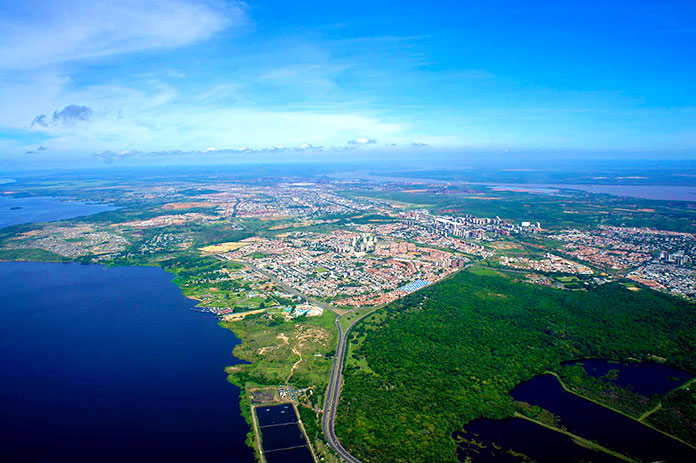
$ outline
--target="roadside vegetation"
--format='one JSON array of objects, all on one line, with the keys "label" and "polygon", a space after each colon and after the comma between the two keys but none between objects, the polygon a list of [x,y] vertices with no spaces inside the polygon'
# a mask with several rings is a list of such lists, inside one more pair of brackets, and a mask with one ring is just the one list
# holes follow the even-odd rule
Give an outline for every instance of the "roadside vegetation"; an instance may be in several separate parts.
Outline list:
[{"label": "roadside vegetation", "polygon": [[324,395],[333,359],[332,355],[336,344],[335,315],[326,310],[320,317],[300,317],[289,320],[282,316],[264,313],[248,315],[244,319],[232,322],[220,322],[221,326],[232,330],[242,342],[235,347],[234,356],[251,363],[234,366],[235,372],[230,376],[230,380],[241,387],[248,385],[286,385],[291,384],[298,388],[313,388],[312,395]]}]

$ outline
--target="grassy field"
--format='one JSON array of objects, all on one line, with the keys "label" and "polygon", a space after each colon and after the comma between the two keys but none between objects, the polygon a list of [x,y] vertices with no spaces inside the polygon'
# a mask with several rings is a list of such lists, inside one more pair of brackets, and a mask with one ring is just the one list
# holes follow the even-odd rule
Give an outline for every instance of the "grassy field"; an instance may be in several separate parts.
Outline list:
[{"label": "grassy field", "polygon": [[284,316],[265,313],[252,315],[235,322],[221,322],[221,325],[233,331],[243,341],[235,348],[234,356],[252,363],[245,365],[241,365],[231,378],[234,383],[242,386],[249,382],[258,385],[274,385],[289,384],[298,387],[313,387],[316,394],[323,394],[328,381],[336,343],[335,315],[326,310],[320,317],[300,317],[287,321]]}]

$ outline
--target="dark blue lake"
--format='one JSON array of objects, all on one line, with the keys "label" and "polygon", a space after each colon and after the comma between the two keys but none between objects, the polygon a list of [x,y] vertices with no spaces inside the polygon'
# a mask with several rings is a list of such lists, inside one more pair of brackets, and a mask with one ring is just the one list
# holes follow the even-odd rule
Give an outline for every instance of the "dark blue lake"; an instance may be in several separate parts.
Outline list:
[{"label": "dark blue lake", "polygon": [[568,363],[568,365],[581,365],[589,375],[598,378],[606,376],[609,371],[618,370],[618,377],[613,382],[620,386],[629,388],[640,394],[648,397],[657,394],[665,394],[693,377],[692,375],[671,366],[649,362],[629,364],[615,363],[600,359],[589,359],[581,361]]},{"label": "dark blue lake", "polygon": [[54,221],[95,214],[100,212],[118,209],[112,205],[100,204],[77,201],[68,201],[52,197],[39,197],[15,198],[0,196],[0,228],[21,224]]},{"label": "dark blue lake", "polygon": [[[480,419],[467,424],[464,431],[455,433],[454,438],[461,437],[470,442],[460,444],[458,448],[459,461],[465,462],[468,457],[472,463],[522,463],[527,461],[523,458],[512,454],[508,450],[524,454],[540,463],[576,462],[591,463],[619,463],[623,461],[606,453],[590,450],[575,443],[570,437],[521,418],[511,418],[500,420]],[[482,446],[472,443],[472,441],[485,444]]]},{"label": "dark blue lake", "polygon": [[233,333],[218,326],[214,317],[188,310],[195,304],[183,296],[171,282],[172,276],[157,268],[110,268],[74,264],[0,263],[0,367],[3,377],[0,383],[0,461],[25,462],[122,462],[127,461],[254,462],[253,451],[244,444],[249,427],[240,415],[238,389],[227,382],[223,367],[239,362],[230,354],[238,341]]},{"label": "dark blue lake", "polygon": [[696,461],[696,450],[620,414],[563,390],[556,378],[550,375],[541,375],[516,387],[511,394],[514,399],[539,406],[559,416],[561,425],[567,426],[569,431],[590,440],[595,440],[602,445],[619,452],[646,461],[682,462],[689,463]]}]

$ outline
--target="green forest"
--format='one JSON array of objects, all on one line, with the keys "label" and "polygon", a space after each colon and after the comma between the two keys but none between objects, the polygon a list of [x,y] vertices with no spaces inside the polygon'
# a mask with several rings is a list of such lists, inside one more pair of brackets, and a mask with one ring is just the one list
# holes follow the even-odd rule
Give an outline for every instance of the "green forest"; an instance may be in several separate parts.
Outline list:
[{"label": "green forest", "polygon": [[479,417],[500,418],[510,416],[519,409],[508,393],[518,384],[548,370],[558,369],[563,361],[593,357],[620,360],[632,359],[646,360],[659,356],[667,359],[668,363],[692,372],[696,370],[696,313],[694,305],[671,297],[648,291],[633,292],[614,282],[586,291],[567,291],[531,285],[489,270],[472,269],[385,307],[358,324],[352,332],[342,397],[338,410],[336,431],[343,444],[361,460],[375,462],[457,462],[455,444],[450,435],[466,423]]}]

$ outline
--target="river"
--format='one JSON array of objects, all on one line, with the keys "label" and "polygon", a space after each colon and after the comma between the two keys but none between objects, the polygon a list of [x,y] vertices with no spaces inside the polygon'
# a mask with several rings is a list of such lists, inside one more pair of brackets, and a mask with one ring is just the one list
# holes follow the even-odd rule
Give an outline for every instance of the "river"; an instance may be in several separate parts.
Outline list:
[{"label": "river", "polygon": [[514,184],[480,183],[495,190],[520,191],[534,193],[552,193],[561,190],[577,190],[592,193],[652,200],[681,201],[696,201],[696,187],[692,186],[670,185],[622,185],[600,184],[525,184],[527,183]]}]

